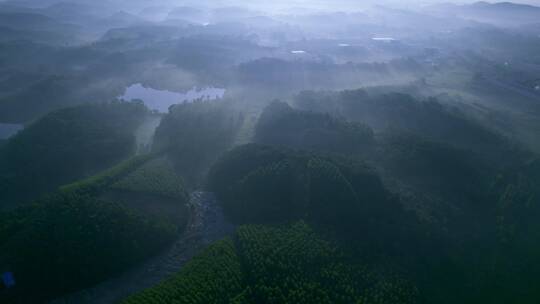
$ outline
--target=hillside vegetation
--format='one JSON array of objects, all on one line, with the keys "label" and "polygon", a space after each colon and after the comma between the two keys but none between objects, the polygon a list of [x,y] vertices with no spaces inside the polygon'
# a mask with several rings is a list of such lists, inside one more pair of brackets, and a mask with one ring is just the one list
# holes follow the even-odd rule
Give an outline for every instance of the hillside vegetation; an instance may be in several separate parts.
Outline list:
[{"label": "hillside vegetation", "polygon": [[367,266],[349,257],[316,233],[306,223],[300,222],[286,227],[245,226],[240,227],[232,239],[226,239],[211,246],[182,269],[179,273],[155,287],[148,289],[125,300],[122,304],[156,303],[296,303],[417,303],[418,293],[415,287],[400,275],[386,272],[374,266]]},{"label": "hillside vegetation", "polygon": [[189,184],[198,184],[203,178],[204,174],[218,157],[232,145],[239,130],[243,123],[243,115],[233,110],[227,102],[209,102],[200,101],[192,103],[185,103],[173,106],[164,118],[156,131],[153,151],[166,153]]},{"label": "hillside vegetation", "polygon": [[[63,187],[57,192],[36,200],[32,204],[0,215],[0,268],[9,269],[17,279],[17,287],[0,294],[3,303],[41,303],[60,295],[93,285],[136,264],[161,251],[181,233],[185,226],[188,217],[187,194],[179,177],[172,178],[172,168],[162,159],[149,155],[131,159],[88,179]],[[138,194],[142,190],[148,195],[142,205],[131,199],[133,191]],[[122,196],[111,198],[109,193],[119,188],[123,190]],[[143,183],[145,188],[132,188]],[[159,182],[164,177],[169,178]]]},{"label": "hillside vegetation", "polygon": [[42,194],[52,191],[57,187],[70,182],[93,175],[114,165],[120,161],[131,156],[135,148],[135,141],[134,132],[147,113],[145,106],[138,103],[110,103],[106,104],[89,104],[61,110],[54,112],[31,124],[8,141],[0,149],[0,205],[12,205],[37,198]]},{"label": "hillside vegetation", "polygon": [[[415,281],[423,298],[430,303],[450,303],[457,298],[468,304],[488,298],[498,302],[517,298],[526,303],[533,303],[537,293],[530,283],[535,272],[536,254],[540,239],[537,235],[526,231],[537,226],[534,215],[538,215],[537,157],[493,132],[492,142],[478,141],[476,145],[459,141],[451,129],[444,131],[436,127],[437,120],[425,120],[436,113],[454,120],[456,125],[468,128],[471,142],[476,138],[488,140],[487,130],[474,120],[450,113],[441,105],[425,105],[434,112],[415,122],[414,116],[401,121],[389,119],[392,123],[412,125],[404,132],[389,128],[379,129],[366,147],[358,147],[352,139],[346,147],[319,145],[300,140],[305,132],[306,121],[317,121],[318,130],[338,130],[333,125],[346,124],[342,116],[331,117],[293,109],[286,105],[273,103],[264,112],[257,128],[273,124],[279,132],[257,132],[258,142],[271,142],[274,146],[248,145],[234,149],[219,160],[210,172],[208,186],[217,194],[230,218],[237,223],[280,223],[303,219],[319,230],[329,234],[345,248],[359,256],[388,261],[395,267],[414,273]],[[503,161],[495,161],[510,150],[517,152]],[[436,126],[430,130],[412,126],[416,123]],[[503,282],[506,287],[495,292],[493,287]],[[514,259],[518,251],[522,258]]]}]

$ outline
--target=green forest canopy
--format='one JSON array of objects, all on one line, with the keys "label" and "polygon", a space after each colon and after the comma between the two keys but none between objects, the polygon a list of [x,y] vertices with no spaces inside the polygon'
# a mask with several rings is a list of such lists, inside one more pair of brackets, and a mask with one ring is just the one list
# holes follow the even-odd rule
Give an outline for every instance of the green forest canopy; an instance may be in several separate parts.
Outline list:
[{"label": "green forest canopy", "polygon": [[419,295],[414,285],[400,275],[389,273],[372,265],[366,266],[349,257],[316,233],[304,221],[286,227],[278,228],[263,226],[241,226],[234,236],[212,245],[200,255],[192,260],[176,275],[154,287],[126,299],[122,304],[201,303],[341,303],[417,303]]},{"label": "green forest canopy", "polygon": [[114,102],[105,104],[87,104],[50,113],[41,119],[31,124],[8,141],[0,150],[0,204],[12,204],[34,199],[44,193],[55,190],[58,186],[92,175],[111,166],[128,157],[134,152],[135,146],[134,132],[147,113],[146,107],[139,103],[124,103]]}]

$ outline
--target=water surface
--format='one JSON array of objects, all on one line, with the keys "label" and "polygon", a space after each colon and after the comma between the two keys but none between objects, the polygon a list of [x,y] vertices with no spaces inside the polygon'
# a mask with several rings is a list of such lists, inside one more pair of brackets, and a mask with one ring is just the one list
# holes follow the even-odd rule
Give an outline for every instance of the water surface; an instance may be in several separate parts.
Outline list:
[{"label": "water surface", "polygon": [[397,40],[395,38],[387,37],[375,37],[373,38],[372,39],[372,40],[377,41],[388,42],[392,42]]},{"label": "water surface", "polygon": [[209,87],[200,89],[195,87],[185,93],[181,93],[164,90],[158,90],[146,87],[141,84],[134,84],[126,89],[125,93],[118,98],[129,101],[138,99],[142,100],[149,109],[157,111],[160,113],[167,113],[170,106],[185,102],[192,102],[199,99],[210,100],[222,98],[227,90],[221,88]]}]

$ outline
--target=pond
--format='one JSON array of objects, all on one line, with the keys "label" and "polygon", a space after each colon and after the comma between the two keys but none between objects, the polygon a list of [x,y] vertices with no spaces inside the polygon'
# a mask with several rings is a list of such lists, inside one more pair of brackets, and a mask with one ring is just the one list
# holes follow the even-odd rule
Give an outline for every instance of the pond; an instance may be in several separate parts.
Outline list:
[{"label": "pond", "polygon": [[7,139],[16,134],[16,133],[24,128],[24,126],[20,124],[12,124],[0,123],[0,140]]},{"label": "pond", "polygon": [[372,40],[377,41],[388,42],[392,42],[397,40],[395,38],[387,37],[375,37],[373,38],[372,39]]},{"label": "pond", "polygon": [[147,107],[160,113],[167,113],[170,106],[185,102],[192,102],[199,99],[208,100],[218,99],[223,97],[226,91],[225,89],[212,87],[200,88],[195,87],[185,93],[181,93],[164,90],[158,90],[146,87],[141,84],[134,84],[127,88],[125,92],[119,99],[130,101],[133,100],[142,100]]}]

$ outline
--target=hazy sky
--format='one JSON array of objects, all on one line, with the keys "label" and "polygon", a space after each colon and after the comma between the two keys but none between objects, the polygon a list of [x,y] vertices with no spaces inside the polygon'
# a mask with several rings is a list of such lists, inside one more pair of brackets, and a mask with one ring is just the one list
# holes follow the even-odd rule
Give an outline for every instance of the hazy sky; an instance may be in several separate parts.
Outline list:
[{"label": "hazy sky", "polygon": [[[134,10],[140,9],[143,7],[160,5],[175,6],[192,5],[215,6],[227,6],[231,5],[248,7],[266,11],[282,11],[287,8],[294,7],[308,7],[318,9],[328,9],[334,11],[361,10],[369,7],[373,5],[383,5],[398,8],[416,8],[430,4],[441,3],[458,3],[460,4],[477,2],[479,0],[9,0],[14,2],[30,2],[34,5],[44,7],[56,2],[77,2],[97,4],[113,9]],[[540,6],[540,0],[498,0],[489,2],[509,2],[530,4]],[[4,1],[8,0],[0,0],[0,2]]]},{"label": "hazy sky", "polygon": [[[375,4],[391,4],[400,6],[404,6],[412,4],[420,4],[447,3],[472,3],[480,1],[478,0],[340,0],[293,0],[289,1],[284,1],[282,2],[291,3],[295,2],[298,3],[311,4],[315,3],[323,5],[332,5],[337,2],[343,2],[348,3],[352,5],[359,5],[366,4],[370,5]],[[525,3],[529,4],[540,5],[540,0],[518,0],[514,1],[508,0],[502,0],[498,1],[485,1],[494,3],[497,2],[504,2]],[[256,2],[259,0],[251,1],[252,2]],[[280,2],[278,1],[270,1],[273,2]],[[260,2],[266,2],[265,0]]]},{"label": "hazy sky", "polygon": [[[232,3],[249,5],[255,3],[279,3],[293,5],[314,5],[334,6],[338,3],[347,3],[360,6],[376,4],[393,4],[401,6],[409,4],[425,4],[449,2],[452,3],[471,3],[479,1],[477,0],[275,0],[271,1],[265,0],[247,0],[243,1],[237,0],[202,0],[198,1],[180,0],[133,0],[129,1],[125,0],[105,0],[112,2],[131,2],[144,3],[150,5],[154,5],[160,2],[166,2],[169,4],[176,4],[181,5],[187,2],[226,3]],[[489,2],[503,2],[526,3],[540,6],[540,0],[517,0],[513,1],[509,0],[502,0],[498,1],[486,1]],[[93,2],[95,1],[83,0],[59,0],[56,2]],[[32,0],[9,0],[13,2],[27,2]],[[35,0],[36,3],[43,2],[53,2],[53,0],[43,1]],[[0,0],[0,2],[5,1],[10,1],[8,0]]]}]

